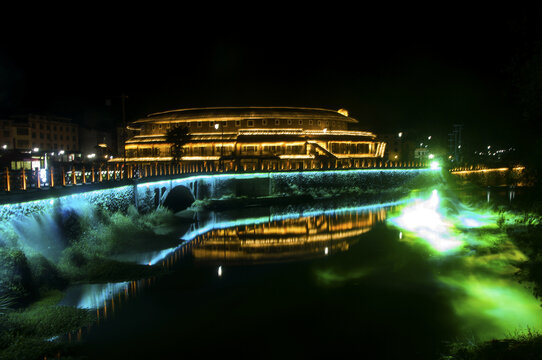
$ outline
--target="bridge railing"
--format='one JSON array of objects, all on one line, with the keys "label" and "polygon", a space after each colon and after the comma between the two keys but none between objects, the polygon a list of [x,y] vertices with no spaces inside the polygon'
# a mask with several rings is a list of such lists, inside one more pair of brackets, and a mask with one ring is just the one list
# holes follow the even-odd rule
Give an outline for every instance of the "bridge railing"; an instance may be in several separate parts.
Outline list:
[{"label": "bridge railing", "polygon": [[349,169],[402,169],[425,168],[427,164],[420,162],[389,162],[371,159],[349,159],[338,161],[325,162],[307,161],[280,161],[241,163],[212,161],[190,162],[157,162],[142,164],[117,164],[98,166],[91,166],[79,164],[70,166],[53,166],[48,169],[26,169],[12,170],[8,168],[4,168],[0,171],[1,187],[4,193],[16,191],[26,191],[32,189],[46,189],[87,184],[119,181],[125,179],[158,177],[187,174],[226,173],[245,173],[267,171],[297,171]]}]

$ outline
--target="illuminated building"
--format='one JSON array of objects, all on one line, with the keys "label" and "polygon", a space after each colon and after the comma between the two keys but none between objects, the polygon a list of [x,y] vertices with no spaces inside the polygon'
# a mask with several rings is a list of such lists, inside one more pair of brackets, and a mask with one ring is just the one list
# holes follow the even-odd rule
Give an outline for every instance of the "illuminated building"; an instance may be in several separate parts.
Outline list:
[{"label": "illuminated building", "polygon": [[[346,110],[331,110],[311,108],[285,107],[225,107],[221,108],[201,108],[174,110],[151,114],[130,124],[129,129],[138,132],[126,141],[126,160],[132,163],[145,163],[173,160],[170,150],[172,144],[166,142],[166,132],[178,126],[186,126],[190,134],[190,141],[184,146],[181,160],[185,163],[198,163],[226,170],[263,168],[271,170],[288,169],[307,169],[325,166],[342,167],[353,167],[362,166],[362,162],[383,158],[385,143],[376,139],[376,134],[366,131],[350,130],[349,126],[359,122],[355,119],[349,116]],[[122,157],[111,160],[121,162]]]}]

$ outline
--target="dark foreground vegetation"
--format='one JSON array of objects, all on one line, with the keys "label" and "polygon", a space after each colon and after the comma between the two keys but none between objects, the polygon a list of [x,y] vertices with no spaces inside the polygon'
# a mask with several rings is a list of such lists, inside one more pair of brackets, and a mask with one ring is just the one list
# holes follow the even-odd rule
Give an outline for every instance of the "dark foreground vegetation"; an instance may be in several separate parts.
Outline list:
[{"label": "dark foreground vegetation", "polygon": [[163,268],[147,266],[115,260],[115,256],[126,252],[126,248],[141,251],[170,247],[179,240],[175,235],[168,235],[172,226],[179,226],[179,220],[168,210],[161,208],[156,212],[139,215],[135,209],[129,209],[127,213],[110,213],[102,210],[80,213],[65,211],[41,218],[37,223],[22,224],[27,228],[34,226],[38,233],[60,229],[48,248],[61,248],[56,252],[40,252],[33,248],[30,239],[25,239],[15,227],[4,224],[0,230],[0,359],[15,359],[74,358],[77,353],[77,345],[63,340],[66,335],[93,324],[96,320],[96,312],[67,306],[58,306],[67,287],[79,283],[97,283],[135,280],[163,273]]}]

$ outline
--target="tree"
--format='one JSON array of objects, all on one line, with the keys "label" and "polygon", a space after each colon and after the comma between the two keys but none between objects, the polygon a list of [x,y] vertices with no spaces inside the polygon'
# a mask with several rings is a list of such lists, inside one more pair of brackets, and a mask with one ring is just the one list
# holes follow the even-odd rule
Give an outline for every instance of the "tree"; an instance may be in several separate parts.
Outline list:
[{"label": "tree", "polygon": [[188,128],[184,126],[176,126],[169,130],[166,134],[166,141],[171,144],[170,151],[174,161],[179,161],[183,154],[183,146],[190,141],[190,136]]}]

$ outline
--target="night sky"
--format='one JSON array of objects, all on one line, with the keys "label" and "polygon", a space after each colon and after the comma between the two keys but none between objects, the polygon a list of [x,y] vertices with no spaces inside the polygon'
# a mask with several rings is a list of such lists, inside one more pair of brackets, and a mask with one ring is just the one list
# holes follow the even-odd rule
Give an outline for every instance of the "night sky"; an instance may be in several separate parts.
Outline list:
[{"label": "night sky", "polygon": [[0,114],[5,115],[29,111],[69,117],[86,126],[104,126],[121,120],[120,94],[129,95],[126,105],[128,122],[157,111],[204,106],[302,106],[349,110],[351,116],[359,120],[362,128],[381,133],[404,131],[421,136],[430,135],[445,144],[454,124],[463,124],[464,142],[473,148],[481,144],[516,145],[539,130],[538,120],[542,114],[538,89],[542,89],[542,57],[539,22],[541,13],[538,9],[450,7],[430,8],[397,8],[388,3],[380,8],[310,7],[298,11],[276,4],[268,8],[218,9],[213,7],[170,9],[69,9],[65,12],[28,14],[20,12],[3,22],[0,46]]}]

